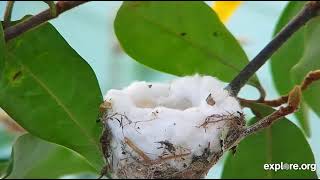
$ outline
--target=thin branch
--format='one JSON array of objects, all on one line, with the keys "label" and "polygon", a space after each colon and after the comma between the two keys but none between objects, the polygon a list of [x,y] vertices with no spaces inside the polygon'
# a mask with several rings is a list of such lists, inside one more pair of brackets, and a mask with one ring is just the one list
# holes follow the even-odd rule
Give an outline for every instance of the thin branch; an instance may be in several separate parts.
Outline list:
[{"label": "thin branch", "polygon": [[[259,103],[267,105],[273,107],[277,107],[282,105],[288,102],[289,98],[289,95],[285,95],[278,98],[279,99],[269,100],[250,100],[239,98],[238,98],[240,102],[245,103],[243,104],[250,103]],[[307,74],[304,79],[300,85],[301,87],[301,91],[303,91],[307,89],[310,85],[316,81],[320,80],[320,70],[314,70],[316,71],[312,71]]]},{"label": "thin branch", "polygon": [[259,103],[270,106],[271,107],[278,107],[286,103],[287,103],[288,99],[288,95],[284,95],[286,96],[282,96],[277,99],[271,100],[250,100],[242,98],[238,98],[241,104],[245,104],[244,105],[252,103]]},{"label": "thin branch", "polygon": [[7,1],[6,9],[5,10],[3,23],[4,29],[10,26],[12,12],[14,4],[14,1]]},{"label": "thin branch", "polygon": [[[287,104],[289,104],[285,107],[281,107],[277,110],[275,111],[271,114],[263,118],[254,124],[248,127],[246,127],[242,129],[235,135],[231,136],[231,138],[227,140],[226,145],[227,143],[226,149],[230,149],[235,146],[237,145],[244,139],[248,136],[269,127],[275,122],[288,115],[295,112],[298,108],[300,104],[301,100],[301,86],[298,85],[293,88],[289,94]],[[247,102],[241,102],[247,107],[251,107],[256,103]],[[259,115],[258,112],[254,112],[258,118]]]},{"label": "thin branch", "polygon": [[293,19],[275,36],[273,40],[269,42],[247,66],[234,78],[226,88],[233,96],[237,96],[240,90],[247,82],[258,70],[272,55],[275,51],[279,49],[293,34],[303,26],[311,19],[319,15],[320,2],[314,1],[309,1],[305,6],[294,19]]},{"label": "thin branch", "polygon": [[304,90],[305,90],[314,82],[318,80],[320,80],[320,70],[317,70],[309,72],[305,78],[304,79],[301,85],[301,89]]},{"label": "thin branch", "polygon": [[[236,131],[233,131],[233,133],[225,139],[224,145],[224,150],[221,150],[215,157],[210,164],[211,164],[210,168],[211,167],[220,159],[226,150],[230,150],[235,147],[243,140],[247,137],[260,131],[271,126],[274,123],[287,115],[292,113],[296,111],[298,108],[301,100],[301,96],[302,86],[298,85],[293,88],[289,94],[287,104],[289,104],[285,107],[280,107],[279,110],[276,110],[271,114],[263,118],[252,125],[248,127],[244,127]],[[241,102],[242,105],[246,107],[250,107],[253,111],[254,109],[255,108],[251,108],[256,104],[254,103],[244,101],[246,102]],[[255,111],[254,112],[256,116],[257,117],[261,117],[260,113]]]},{"label": "thin branch", "polygon": [[36,15],[29,18],[24,21],[13,26],[9,27],[4,31],[5,38],[6,42],[29,30],[37,26],[38,26],[47,21],[57,17],[61,14],[67,11],[84,3],[89,2],[87,1],[60,1],[56,3],[56,16],[52,16],[51,10],[50,8]]},{"label": "thin branch", "polygon": [[294,113],[298,108],[300,104],[301,100],[301,86],[295,86],[291,91],[289,94],[288,99],[288,104],[286,107],[282,107],[271,114],[260,120],[254,124],[246,128],[243,132],[241,136],[242,139],[261,130],[271,126],[273,123],[289,114]]},{"label": "thin branch", "polygon": [[286,107],[282,107],[278,110],[260,120],[251,126],[250,126],[244,130],[241,136],[241,139],[243,139],[248,136],[253,134],[261,130],[271,126],[272,124],[283,117],[292,113],[295,112],[296,108],[297,107],[288,106]]},{"label": "thin branch", "polygon": [[[274,123],[287,115],[295,112],[298,108],[300,104],[302,95],[302,91],[307,89],[311,84],[320,79],[320,70],[316,70],[308,73],[305,77],[303,81],[300,85],[296,85],[289,93],[287,96],[283,96],[276,100],[263,102],[265,104],[272,103],[278,103],[277,107],[278,106],[287,103],[287,107],[281,107],[269,115],[261,119],[254,124],[248,127],[244,127],[234,134],[226,139],[225,145],[226,143],[225,150],[229,150],[238,145],[242,140],[251,135],[257,133],[257,132],[269,127]],[[251,108],[256,117],[263,117],[260,113],[253,108],[256,103],[262,103],[257,100],[247,100],[239,98],[240,100],[241,106]],[[217,157],[218,160],[221,157],[223,153]],[[217,162],[215,161],[212,163],[214,164]]]}]

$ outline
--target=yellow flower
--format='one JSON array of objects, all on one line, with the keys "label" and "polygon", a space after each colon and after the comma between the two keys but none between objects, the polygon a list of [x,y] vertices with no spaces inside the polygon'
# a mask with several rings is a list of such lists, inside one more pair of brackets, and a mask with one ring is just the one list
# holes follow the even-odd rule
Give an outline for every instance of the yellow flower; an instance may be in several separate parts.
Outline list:
[{"label": "yellow flower", "polygon": [[242,2],[243,1],[215,1],[212,6],[213,9],[217,14],[222,22],[225,23],[228,21],[231,16],[236,10]]}]

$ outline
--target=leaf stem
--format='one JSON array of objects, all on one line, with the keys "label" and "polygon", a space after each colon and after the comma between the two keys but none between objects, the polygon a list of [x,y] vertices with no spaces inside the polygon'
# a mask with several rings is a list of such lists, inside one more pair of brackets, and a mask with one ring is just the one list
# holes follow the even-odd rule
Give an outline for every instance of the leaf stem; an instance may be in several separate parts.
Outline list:
[{"label": "leaf stem", "polygon": [[45,22],[57,17],[61,14],[71,9],[87,2],[89,1],[59,1],[55,4],[56,8],[56,16],[53,16],[51,12],[52,7],[36,15],[29,18],[24,21],[13,26],[9,27],[4,31],[5,38],[6,42],[29,30],[40,25]]},{"label": "leaf stem", "polygon": [[260,96],[258,100],[259,101],[264,101],[266,96],[266,94],[265,90],[259,82],[259,86],[256,87],[260,94]]},{"label": "leaf stem", "polygon": [[14,4],[15,1],[7,1],[6,9],[5,10],[3,23],[4,29],[10,26],[12,12]]},{"label": "leaf stem", "polygon": [[47,3],[50,9],[52,17],[56,17],[57,15],[56,5],[55,5],[54,1],[45,1],[43,2]]},{"label": "leaf stem", "polygon": [[316,1],[309,1],[299,13],[299,14],[295,17],[275,36],[273,40],[272,40],[259,52],[257,56],[253,58],[245,68],[232,80],[226,88],[233,96],[237,96],[240,90],[247,82],[258,70],[272,55],[277,50],[298,30],[303,26],[311,19],[319,15],[320,7],[320,2]]}]

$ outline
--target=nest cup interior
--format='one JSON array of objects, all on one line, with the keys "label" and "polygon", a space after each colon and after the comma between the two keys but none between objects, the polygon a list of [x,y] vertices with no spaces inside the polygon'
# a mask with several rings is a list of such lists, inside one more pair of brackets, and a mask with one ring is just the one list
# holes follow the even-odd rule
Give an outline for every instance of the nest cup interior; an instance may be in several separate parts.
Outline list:
[{"label": "nest cup interior", "polygon": [[224,105],[226,104],[229,95],[227,91],[223,90],[224,84],[218,80],[214,78],[207,76],[202,76],[196,75],[178,79],[167,84],[165,83],[155,83],[139,82],[135,82],[126,88],[122,90],[123,96],[126,96],[132,105],[138,108],[149,108],[164,107],[172,109],[181,110],[188,110],[186,109],[202,106],[207,106],[206,99],[210,93],[217,107],[217,108],[221,107],[228,111],[228,105]]}]

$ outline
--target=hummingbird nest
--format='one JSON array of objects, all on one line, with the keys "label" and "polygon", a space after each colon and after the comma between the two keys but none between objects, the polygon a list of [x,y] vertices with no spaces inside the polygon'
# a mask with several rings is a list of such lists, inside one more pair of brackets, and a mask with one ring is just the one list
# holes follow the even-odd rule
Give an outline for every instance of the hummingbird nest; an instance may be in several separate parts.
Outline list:
[{"label": "hummingbird nest", "polygon": [[169,83],[158,83],[136,82],[121,90],[110,90],[105,96],[105,111],[101,119],[104,125],[104,130],[101,141],[105,157],[109,164],[108,169],[115,178],[201,178],[205,177],[209,170],[217,161],[226,149],[227,141],[228,137],[233,136],[239,132],[244,125],[244,119],[241,107],[236,98],[232,97],[224,88],[223,83],[213,77],[196,75],[179,78]]}]

